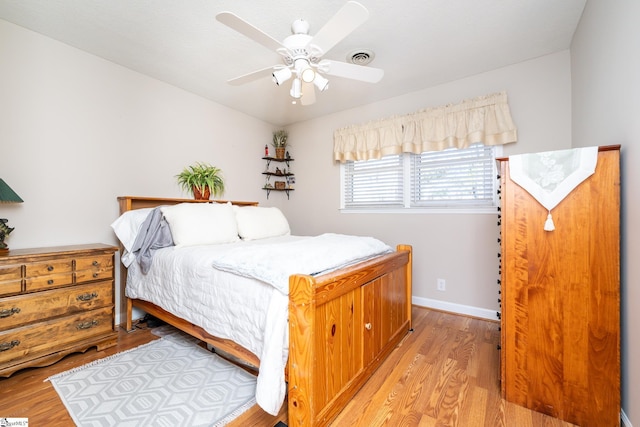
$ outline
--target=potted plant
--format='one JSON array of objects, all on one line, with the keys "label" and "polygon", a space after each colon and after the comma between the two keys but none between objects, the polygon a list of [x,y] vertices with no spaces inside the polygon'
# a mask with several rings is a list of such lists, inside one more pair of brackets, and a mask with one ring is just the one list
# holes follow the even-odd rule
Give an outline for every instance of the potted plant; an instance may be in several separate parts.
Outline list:
[{"label": "potted plant", "polygon": [[220,169],[205,163],[198,163],[184,168],[182,172],[176,176],[178,183],[183,190],[193,195],[196,200],[208,200],[212,194],[214,197],[221,196],[224,192],[224,181]]},{"label": "potted plant", "polygon": [[273,139],[272,144],[276,151],[276,159],[285,159],[285,149],[288,144],[287,140],[288,134],[286,130],[278,130],[273,132]]}]

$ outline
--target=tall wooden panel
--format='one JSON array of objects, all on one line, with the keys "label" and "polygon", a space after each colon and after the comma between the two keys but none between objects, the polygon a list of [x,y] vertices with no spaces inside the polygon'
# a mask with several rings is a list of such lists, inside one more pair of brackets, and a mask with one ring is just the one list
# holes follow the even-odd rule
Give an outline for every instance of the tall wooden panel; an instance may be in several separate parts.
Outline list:
[{"label": "tall wooden panel", "polygon": [[506,400],[581,426],[618,426],[620,422],[620,204],[619,146],[599,148],[596,172],[585,180],[552,210],[555,231],[544,231],[543,226],[547,210],[525,190],[510,179],[508,159],[501,159],[501,187],[502,209],[501,233],[502,269],[501,360],[502,392]]}]

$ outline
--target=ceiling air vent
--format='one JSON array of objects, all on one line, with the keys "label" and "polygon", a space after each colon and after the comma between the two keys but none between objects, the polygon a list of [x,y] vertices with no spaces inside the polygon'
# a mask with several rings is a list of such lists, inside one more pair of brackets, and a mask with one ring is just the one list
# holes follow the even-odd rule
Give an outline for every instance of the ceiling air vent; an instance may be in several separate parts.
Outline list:
[{"label": "ceiling air vent", "polygon": [[365,49],[360,49],[350,53],[347,57],[347,60],[352,63],[358,65],[363,65],[361,66],[367,65],[374,59],[375,55],[372,51]]}]

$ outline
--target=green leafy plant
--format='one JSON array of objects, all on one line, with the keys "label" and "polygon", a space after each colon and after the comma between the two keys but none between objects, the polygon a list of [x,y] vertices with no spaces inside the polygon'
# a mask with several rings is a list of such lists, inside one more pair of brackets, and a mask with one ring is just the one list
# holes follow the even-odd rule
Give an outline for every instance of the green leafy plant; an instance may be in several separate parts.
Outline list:
[{"label": "green leafy plant", "polygon": [[288,134],[286,130],[278,130],[273,132],[273,138],[272,145],[276,148],[285,148],[287,145]]},{"label": "green leafy plant", "polygon": [[[198,193],[204,196],[206,194],[207,188],[214,197],[221,196],[224,192],[224,182],[221,170],[218,168],[205,163],[199,163],[185,167],[181,173],[176,176],[178,183],[183,190],[198,198]],[[203,197],[207,199],[208,197]]]}]

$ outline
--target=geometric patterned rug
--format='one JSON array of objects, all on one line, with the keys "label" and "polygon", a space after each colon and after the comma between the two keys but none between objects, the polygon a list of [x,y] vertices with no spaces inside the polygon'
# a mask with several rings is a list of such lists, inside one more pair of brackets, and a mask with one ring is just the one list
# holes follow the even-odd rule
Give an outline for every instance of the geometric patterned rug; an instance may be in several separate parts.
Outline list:
[{"label": "geometric patterned rug", "polygon": [[224,426],[255,404],[256,377],[213,353],[197,345],[191,337],[180,333],[170,333],[159,339],[138,347],[53,376],[49,378],[76,425],[84,427],[168,426]]}]

